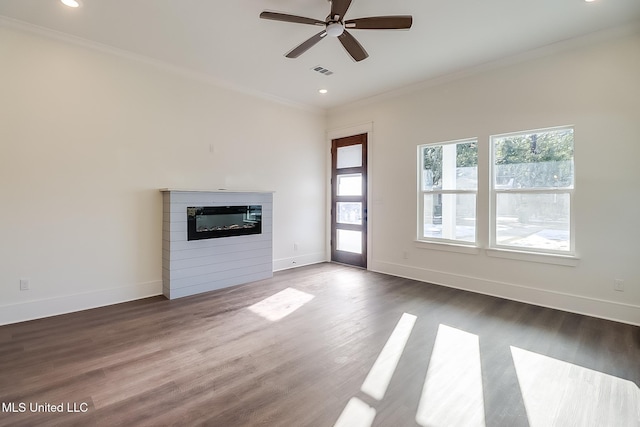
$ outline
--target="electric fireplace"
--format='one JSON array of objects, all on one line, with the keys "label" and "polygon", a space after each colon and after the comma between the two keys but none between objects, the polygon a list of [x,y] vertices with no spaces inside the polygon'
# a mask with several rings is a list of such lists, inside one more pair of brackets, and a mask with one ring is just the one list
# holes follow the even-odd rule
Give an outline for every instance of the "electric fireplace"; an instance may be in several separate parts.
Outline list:
[{"label": "electric fireplace", "polygon": [[262,234],[262,205],[247,205],[245,206],[213,206],[187,207],[187,240],[197,240],[236,236],[256,234]]}]

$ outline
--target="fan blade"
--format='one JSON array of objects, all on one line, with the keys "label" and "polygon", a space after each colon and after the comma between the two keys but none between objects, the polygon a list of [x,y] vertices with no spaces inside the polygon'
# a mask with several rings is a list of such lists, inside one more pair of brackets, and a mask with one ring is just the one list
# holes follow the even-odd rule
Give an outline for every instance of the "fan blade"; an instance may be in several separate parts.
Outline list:
[{"label": "fan blade", "polygon": [[325,26],[325,22],[319,20],[293,15],[265,11],[260,14],[260,18],[265,19],[287,22],[304,24],[317,25]]},{"label": "fan blade", "polygon": [[331,16],[332,20],[337,14],[342,22],[344,16],[351,4],[352,0],[331,0]]},{"label": "fan blade", "polygon": [[368,54],[365,50],[360,44],[349,32],[345,30],[338,38],[344,47],[353,59],[357,62],[361,61],[367,58]]},{"label": "fan blade", "polygon": [[383,16],[362,18],[345,21],[345,27],[351,29],[409,29],[412,25],[412,16],[408,15],[401,15],[397,16]]},{"label": "fan blade", "polygon": [[327,32],[324,30],[310,38],[289,52],[285,56],[288,58],[296,58],[298,57],[316,44],[326,36]]}]

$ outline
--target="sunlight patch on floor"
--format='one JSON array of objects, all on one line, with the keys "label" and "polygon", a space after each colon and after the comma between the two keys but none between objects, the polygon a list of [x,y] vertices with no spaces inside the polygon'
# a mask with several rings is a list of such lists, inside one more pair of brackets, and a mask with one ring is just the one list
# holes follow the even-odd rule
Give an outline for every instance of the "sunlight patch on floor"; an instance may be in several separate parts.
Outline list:
[{"label": "sunlight patch on floor", "polygon": [[484,400],[479,343],[479,336],[454,328],[440,324],[437,334],[416,416],[416,422],[423,427],[457,426],[485,426]]},{"label": "sunlight patch on floor", "polygon": [[314,295],[309,294],[292,288],[287,288],[247,308],[254,313],[270,321],[278,321],[292,313],[314,298]]},{"label": "sunlight patch on floor", "polygon": [[540,427],[574,425],[615,426],[640,426],[640,389],[633,382],[616,377],[512,346],[511,352],[529,422],[531,427]]},{"label": "sunlight patch on floor", "polygon": [[[411,314],[403,313],[361,386],[361,391],[378,400],[383,398],[415,324],[417,317]],[[376,410],[354,396],[349,401],[336,423],[333,427],[370,427],[376,415]]]},{"label": "sunlight patch on floor", "polygon": [[361,391],[380,401],[384,396],[389,383],[394,373],[416,321],[417,317],[407,313],[403,314],[372,367],[361,387]]},{"label": "sunlight patch on floor", "polygon": [[354,396],[349,401],[338,419],[334,425],[334,427],[370,427],[372,424],[376,414],[376,410]]}]

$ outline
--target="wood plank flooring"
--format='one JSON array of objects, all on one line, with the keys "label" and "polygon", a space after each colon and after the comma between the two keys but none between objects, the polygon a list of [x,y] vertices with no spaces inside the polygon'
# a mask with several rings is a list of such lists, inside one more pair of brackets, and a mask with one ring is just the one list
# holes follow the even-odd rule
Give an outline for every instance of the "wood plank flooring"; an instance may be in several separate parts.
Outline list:
[{"label": "wood plank flooring", "polygon": [[[276,273],[272,279],[172,301],[157,297],[71,314],[0,327],[0,426],[70,425],[85,426],[186,425],[235,426],[334,426],[340,418],[342,425],[405,426],[484,425],[488,426],[591,425],[640,426],[640,328],[632,326],[485,296],[333,264],[320,264]],[[298,290],[280,295],[311,294],[299,308],[277,321],[266,319],[248,308],[288,288]],[[389,368],[384,380],[367,377],[375,362],[374,375]],[[405,312],[411,320],[397,327],[404,336],[391,337]],[[63,412],[43,412],[47,405],[63,405]],[[368,416],[348,412],[365,408]],[[281,306],[290,303],[274,297]]]}]

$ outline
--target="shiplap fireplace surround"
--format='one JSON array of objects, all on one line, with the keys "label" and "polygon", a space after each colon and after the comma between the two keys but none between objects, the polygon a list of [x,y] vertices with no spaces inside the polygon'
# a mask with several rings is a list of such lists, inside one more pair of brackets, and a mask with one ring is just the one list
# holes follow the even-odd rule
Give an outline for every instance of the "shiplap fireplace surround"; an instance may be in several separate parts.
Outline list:
[{"label": "shiplap fireplace surround", "polygon": [[[212,191],[162,189],[163,198],[163,294],[170,299],[177,298],[268,278],[273,276],[272,235],[273,192]],[[240,205],[262,205],[262,232],[258,234],[189,241],[187,237],[187,208],[203,206],[237,206]]]}]

